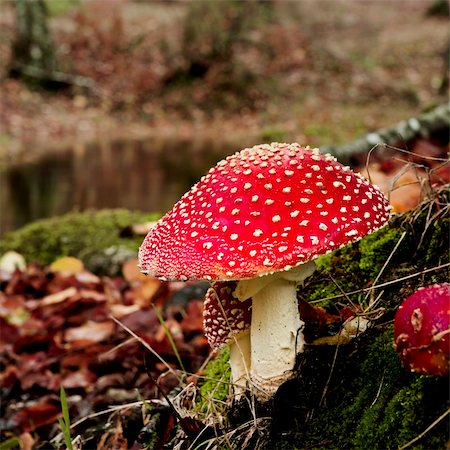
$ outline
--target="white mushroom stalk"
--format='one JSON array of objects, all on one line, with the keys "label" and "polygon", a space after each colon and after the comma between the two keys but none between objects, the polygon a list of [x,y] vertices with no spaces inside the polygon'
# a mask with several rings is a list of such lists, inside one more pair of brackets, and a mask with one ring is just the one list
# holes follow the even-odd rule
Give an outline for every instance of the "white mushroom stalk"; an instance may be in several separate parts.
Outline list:
[{"label": "white mushroom stalk", "polygon": [[279,272],[250,280],[241,280],[233,294],[242,301],[252,298],[251,347],[250,377],[255,395],[261,400],[267,400],[273,395],[282,383],[292,377],[297,354],[303,352],[304,340],[302,329],[304,324],[300,317],[296,292],[297,285],[312,274],[315,269],[314,262],[308,262],[288,271]]}]

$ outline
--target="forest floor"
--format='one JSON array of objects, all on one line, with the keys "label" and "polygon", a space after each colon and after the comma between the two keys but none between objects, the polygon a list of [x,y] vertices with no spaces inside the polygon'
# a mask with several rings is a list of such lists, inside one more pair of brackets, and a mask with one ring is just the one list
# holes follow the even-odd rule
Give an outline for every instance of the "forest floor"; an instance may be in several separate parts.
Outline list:
[{"label": "forest floor", "polygon": [[[51,14],[49,26],[56,49],[58,70],[70,75],[86,77],[92,84],[87,90],[76,86],[52,92],[6,77],[7,63],[1,68],[0,137],[0,156],[8,159],[76,140],[90,141],[104,135],[122,137],[148,134],[194,136],[200,133],[215,136],[219,139],[224,135],[253,136],[255,141],[284,140],[319,145],[349,141],[361,134],[418,114],[421,110],[446,100],[442,88],[446,68],[445,55],[448,35],[447,18],[426,15],[431,1],[392,1],[387,9],[385,2],[320,2],[320,9],[315,2],[286,2],[237,6],[231,2],[151,3],[125,1],[58,2],[48,2]],[[14,37],[15,19],[12,3],[6,2],[1,5],[0,59],[8,62]]]}]

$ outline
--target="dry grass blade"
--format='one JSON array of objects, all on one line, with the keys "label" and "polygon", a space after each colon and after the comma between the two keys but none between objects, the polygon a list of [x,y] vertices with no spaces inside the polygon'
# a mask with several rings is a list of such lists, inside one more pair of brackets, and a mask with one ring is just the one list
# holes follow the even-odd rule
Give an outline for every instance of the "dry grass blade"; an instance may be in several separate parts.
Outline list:
[{"label": "dry grass blade", "polygon": [[428,427],[421,433],[413,439],[398,449],[398,450],[402,450],[409,447],[419,440],[427,433],[446,417],[446,416],[450,414],[450,408],[447,410],[440,416]]},{"label": "dry grass blade", "polygon": [[164,364],[167,369],[181,381],[180,377],[167,362],[155,351],[150,345],[137,335],[125,325],[119,321],[119,320],[114,317],[110,315],[109,317],[115,322],[132,336],[138,341],[148,350],[161,362]]},{"label": "dry grass blade", "polygon": [[379,289],[394,284],[431,272],[446,268],[450,266],[450,263],[447,263],[428,269],[403,277],[380,284],[376,286],[372,286],[370,287],[348,292],[344,294],[339,294],[332,296],[316,300],[310,301],[311,304],[314,304],[329,300],[340,298],[347,296],[371,291],[375,289]]}]

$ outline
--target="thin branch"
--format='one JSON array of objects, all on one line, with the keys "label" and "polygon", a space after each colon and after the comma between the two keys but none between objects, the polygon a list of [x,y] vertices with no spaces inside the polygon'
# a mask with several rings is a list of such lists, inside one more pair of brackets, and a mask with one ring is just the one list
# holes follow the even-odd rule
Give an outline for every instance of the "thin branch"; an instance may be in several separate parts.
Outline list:
[{"label": "thin branch", "polygon": [[405,280],[413,278],[424,274],[442,269],[450,266],[450,263],[446,263],[439,266],[436,266],[432,268],[424,270],[420,272],[403,277],[380,284],[379,285],[348,292],[344,294],[339,294],[332,296],[316,300],[313,300],[308,303],[312,304],[319,303],[327,300],[331,300],[365,292],[369,292],[375,289],[377,289],[401,282]]},{"label": "thin branch", "polygon": [[413,439],[398,449],[398,450],[402,450],[410,446],[419,440],[427,433],[433,428],[448,415],[450,414],[450,408],[447,410],[440,416],[428,427],[421,433]]}]

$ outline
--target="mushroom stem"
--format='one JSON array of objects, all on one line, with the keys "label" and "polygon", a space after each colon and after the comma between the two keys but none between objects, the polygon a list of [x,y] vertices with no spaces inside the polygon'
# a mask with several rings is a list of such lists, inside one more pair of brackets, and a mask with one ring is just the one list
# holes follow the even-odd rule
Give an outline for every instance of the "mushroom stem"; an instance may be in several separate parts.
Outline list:
[{"label": "mushroom stem", "polygon": [[271,397],[282,383],[292,377],[297,353],[303,352],[304,340],[302,331],[303,323],[300,318],[296,293],[296,285],[314,272],[314,263],[310,262],[286,272],[280,272],[267,276],[273,278],[269,284],[266,277],[261,277],[260,290],[255,287],[259,279],[241,280],[238,284],[234,295],[242,301],[250,292],[253,297],[252,306],[251,339],[251,352],[250,377],[255,396],[263,401]]},{"label": "mushroom stem", "polygon": [[247,385],[247,381],[249,378],[251,353],[250,338],[250,332],[245,333],[247,334],[236,336],[230,345],[230,364],[232,376],[233,389],[235,400],[238,400],[246,390]]}]

